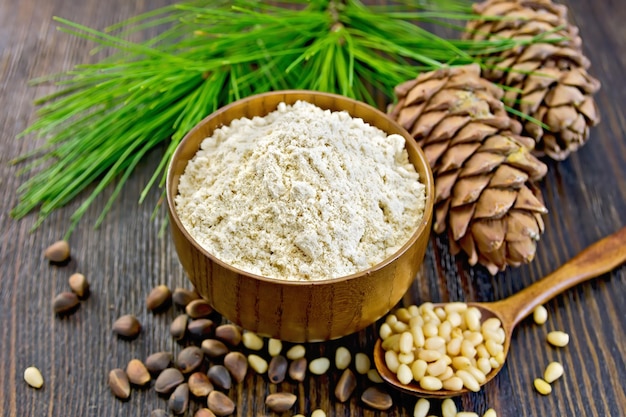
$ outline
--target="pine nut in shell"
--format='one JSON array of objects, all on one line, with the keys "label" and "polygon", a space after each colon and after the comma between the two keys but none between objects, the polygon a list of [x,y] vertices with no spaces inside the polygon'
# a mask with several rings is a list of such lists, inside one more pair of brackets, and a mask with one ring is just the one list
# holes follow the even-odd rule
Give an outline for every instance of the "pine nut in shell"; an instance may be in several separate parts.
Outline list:
[{"label": "pine nut in shell", "polygon": [[185,312],[189,317],[193,319],[204,318],[210,315],[213,311],[213,309],[209,303],[202,299],[197,299],[192,301],[187,304],[185,308]]},{"label": "pine nut in shell", "polygon": [[278,384],[284,381],[286,376],[289,364],[287,358],[281,355],[273,356],[270,362],[268,368],[268,378],[271,383]]},{"label": "pine nut in shell", "polygon": [[80,298],[86,297],[89,293],[89,283],[85,276],[81,273],[75,273],[70,276],[68,280],[68,284],[72,291]]},{"label": "pine nut in shell", "polygon": [[47,258],[50,262],[57,263],[62,263],[69,260],[71,254],[70,247],[68,242],[64,240],[60,240],[53,243],[44,250],[44,257]]},{"label": "pine nut in shell", "polygon": [[60,315],[64,315],[72,313],[78,308],[80,302],[77,295],[73,292],[60,292],[54,299],[52,303],[54,313]]},{"label": "pine nut in shell", "polygon": [[216,387],[218,387],[224,390],[229,390],[232,386],[232,381],[231,376],[229,372],[225,366],[221,365],[214,365],[209,368],[207,374],[209,379],[212,384]]},{"label": "pine nut in shell", "polygon": [[344,402],[348,400],[354,391],[357,385],[357,380],[354,374],[351,369],[347,368],[343,372],[341,376],[338,381],[334,391],[335,396],[339,402]]},{"label": "pine nut in shell", "polygon": [[566,333],[562,331],[553,331],[548,333],[547,338],[548,343],[556,347],[565,347],[569,342],[569,335]]},{"label": "pine nut in shell", "polygon": [[188,322],[187,327],[187,331],[190,336],[195,339],[199,340],[203,340],[209,337],[213,332],[214,324],[212,320],[205,318],[201,318],[197,319],[194,319]]},{"label": "pine nut in shell", "polygon": [[203,372],[199,371],[191,374],[188,379],[188,385],[190,393],[196,397],[207,397],[210,392],[214,390],[214,386],[210,381],[208,375]]},{"label": "pine nut in shell", "polygon": [[136,338],[139,334],[141,330],[141,324],[137,318],[134,315],[128,314],[120,317],[114,322],[113,327],[113,331],[120,337],[129,339]]},{"label": "pine nut in shell", "polygon": [[288,373],[290,378],[295,381],[300,382],[304,381],[306,374],[307,367],[308,363],[306,358],[302,357],[291,362],[288,369]]},{"label": "pine nut in shell", "polygon": [[297,396],[291,393],[285,392],[278,392],[276,393],[270,394],[266,397],[265,402],[266,406],[276,413],[283,413],[292,408],[295,403],[297,399]]},{"label": "pine nut in shell", "polygon": [[365,404],[374,409],[382,411],[386,411],[393,406],[393,401],[391,396],[380,388],[376,386],[374,386],[366,389],[361,396],[361,399]]},{"label": "pine nut in shell", "polygon": [[183,288],[176,288],[172,294],[172,298],[175,304],[179,306],[184,308],[192,301],[199,299],[200,297],[195,291]]},{"label": "pine nut in shell", "polygon": [[110,371],[108,377],[108,384],[112,392],[117,398],[124,399],[129,399],[131,391],[130,383],[126,374],[123,369],[117,368]]},{"label": "pine nut in shell", "polygon": [[157,311],[164,308],[168,305],[171,300],[172,296],[171,290],[165,285],[161,284],[153,288],[148,295],[146,299],[146,306],[149,310],[153,311]]},{"label": "pine nut in shell", "polygon": [[224,365],[228,370],[233,378],[237,383],[241,383],[244,380],[247,373],[248,365],[248,361],[243,353],[234,351],[235,352],[229,352],[224,358]]},{"label": "pine nut in shell", "polygon": [[170,333],[172,337],[176,340],[182,340],[185,336],[187,328],[188,322],[188,315],[183,313],[179,315],[171,322],[170,327]]},{"label": "pine nut in shell", "polygon": [[228,347],[221,341],[216,339],[206,339],[202,341],[201,346],[202,351],[210,358],[218,358],[226,355],[230,351]]},{"label": "pine nut in shell", "polygon": [[145,365],[149,372],[154,373],[159,373],[165,369],[170,365],[173,358],[172,354],[170,352],[162,351],[151,354],[147,357],[145,361]]},{"label": "pine nut in shell", "polygon": [[126,373],[130,382],[131,383],[138,386],[143,386],[147,384],[151,381],[151,376],[148,370],[144,364],[138,359],[131,359],[127,365],[126,369]]},{"label": "pine nut in shell", "polygon": [[176,362],[177,366],[183,374],[187,374],[192,372],[196,370],[202,363],[204,356],[203,350],[201,348],[192,345],[187,347],[180,351],[177,357]]},{"label": "pine nut in shell", "polygon": [[225,416],[232,414],[235,410],[235,403],[225,394],[219,391],[215,390],[208,395],[207,406],[215,415],[220,417]]},{"label": "pine nut in shell", "polygon": [[193,416],[196,417],[216,417],[215,415],[210,409],[206,408],[200,408],[195,412]]},{"label": "pine nut in shell", "polygon": [[170,410],[173,414],[178,415],[184,414],[187,410],[189,403],[189,389],[187,383],[182,383],[176,387],[169,398],[168,402],[168,406]]},{"label": "pine nut in shell", "polygon": [[551,362],[545,369],[543,378],[546,382],[551,383],[555,381],[561,377],[564,373],[564,369],[562,365],[558,362]]},{"label": "pine nut in shell", "polygon": [[23,377],[26,383],[33,388],[39,389],[43,386],[44,380],[42,375],[39,369],[33,366],[25,368]]},{"label": "pine nut in shell", "polygon": [[237,346],[241,343],[242,337],[242,333],[240,329],[236,326],[232,324],[222,324],[215,329],[215,337],[221,340],[225,343],[233,347]]},{"label": "pine nut in shell", "polygon": [[167,368],[160,373],[156,379],[154,388],[157,393],[162,394],[169,394],[179,385],[184,382],[185,379],[181,371],[175,368]]}]

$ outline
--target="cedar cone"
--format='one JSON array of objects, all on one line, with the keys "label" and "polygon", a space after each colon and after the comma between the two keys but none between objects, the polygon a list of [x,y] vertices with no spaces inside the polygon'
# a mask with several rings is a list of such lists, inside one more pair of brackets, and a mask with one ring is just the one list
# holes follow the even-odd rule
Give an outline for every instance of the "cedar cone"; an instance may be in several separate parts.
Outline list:
[{"label": "cedar cone", "polygon": [[408,130],[422,148],[433,171],[435,182],[435,216],[434,229],[438,234],[448,230],[452,253],[465,252],[471,265],[482,264],[494,275],[508,265],[518,266],[533,259],[536,249],[536,243],[544,229],[543,216],[547,211],[540,193],[533,183],[545,175],[548,168],[531,153],[535,140],[520,135],[521,123],[509,117],[501,100],[503,91],[494,84],[480,77],[480,69],[477,64],[462,67],[446,68],[420,75],[415,79],[398,85],[395,90],[398,102],[390,111],[391,117]]},{"label": "cedar cone", "polygon": [[600,89],[600,82],[587,73],[590,63],[582,51],[582,41],[577,27],[568,22],[567,6],[554,4],[549,0],[489,0],[474,5],[474,12],[481,16],[497,16],[502,18],[468,21],[465,37],[474,40],[497,39],[510,39],[519,41],[536,40],[490,55],[485,62],[488,69],[482,74],[485,78],[509,88],[502,101],[523,113],[534,118],[548,126],[547,132],[536,122],[523,120],[525,131],[536,140],[535,154],[548,156],[555,160],[564,160],[587,141],[590,127],[598,124],[600,117],[593,95]]}]

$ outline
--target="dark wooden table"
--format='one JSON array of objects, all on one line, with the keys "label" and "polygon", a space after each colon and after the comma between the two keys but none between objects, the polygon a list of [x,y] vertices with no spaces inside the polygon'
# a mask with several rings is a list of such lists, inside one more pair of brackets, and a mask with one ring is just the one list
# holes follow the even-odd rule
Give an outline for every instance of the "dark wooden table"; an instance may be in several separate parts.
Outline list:
[{"label": "dark wooden table", "polygon": [[[65,234],[71,213],[78,207],[78,200],[54,214],[44,226],[30,234],[34,216],[15,222],[7,213],[16,203],[16,190],[22,180],[16,177],[17,168],[8,161],[36,145],[34,138],[14,139],[35,117],[32,99],[53,90],[48,86],[27,87],[28,79],[64,70],[89,59],[90,44],[57,32],[51,17],[57,15],[98,28],[164,4],[165,0],[146,1],[0,0],[0,182],[2,190],[0,258],[0,416],[148,416],[152,408],[166,408],[166,401],[150,389],[135,389],[127,403],[113,398],[107,385],[107,371],[160,350],[178,352],[182,348],[169,335],[169,323],[178,312],[175,307],[156,315],[146,311],[145,298],[153,287],[162,283],[172,287],[189,287],[168,234],[158,235],[164,216],[150,217],[160,195],[154,190],[143,205],[136,204],[139,194],[160,159],[160,150],[151,153],[132,177],[101,228],[91,228],[112,189],[95,202],[70,240],[73,251],[71,263],[60,268],[43,260],[42,249]],[[529,265],[491,277],[479,268],[471,268],[450,256],[445,242],[433,236],[419,282],[408,292],[405,302],[461,300],[496,300],[513,294],[558,267],[584,247],[626,225],[626,85],[623,78],[626,71],[626,9],[620,1],[569,0],[571,19],[580,27],[594,75],[604,83],[597,97],[604,121],[592,130],[590,143],[563,163],[549,163],[549,174],[541,185],[550,212],[546,218],[546,231],[539,244],[536,259]],[[516,330],[508,362],[497,378],[480,392],[455,399],[459,409],[481,413],[491,406],[502,416],[623,416],[626,409],[626,347],[626,266],[571,290],[548,303],[549,322],[541,328],[528,319]],[[307,378],[303,383],[286,382],[278,386],[270,384],[265,376],[250,375],[228,393],[237,403],[236,415],[270,415],[263,402],[266,394],[281,390],[298,394],[295,411],[308,415],[318,407],[329,415],[412,415],[415,398],[393,393],[395,405],[388,413],[376,412],[364,406],[358,397],[370,383],[360,379],[356,394],[345,405],[334,401],[332,391],[340,373],[332,368],[325,376]],[[52,298],[67,287],[67,279],[72,272],[83,272],[91,283],[91,295],[70,317],[58,318],[52,312]],[[340,344],[354,351],[370,352],[375,335],[374,328],[333,342],[307,346],[309,357],[330,356]],[[553,359],[563,363],[566,375],[554,384],[553,394],[545,397],[535,393],[531,383]],[[135,341],[121,341],[111,332],[112,323],[120,314],[134,313],[144,325],[141,335]],[[46,383],[40,391],[28,387],[23,379],[23,369],[32,365],[40,368]],[[554,349],[545,342],[548,330],[568,331],[572,340],[565,349]],[[440,414],[438,401],[433,401],[433,414]],[[200,405],[193,401],[189,415]]]}]

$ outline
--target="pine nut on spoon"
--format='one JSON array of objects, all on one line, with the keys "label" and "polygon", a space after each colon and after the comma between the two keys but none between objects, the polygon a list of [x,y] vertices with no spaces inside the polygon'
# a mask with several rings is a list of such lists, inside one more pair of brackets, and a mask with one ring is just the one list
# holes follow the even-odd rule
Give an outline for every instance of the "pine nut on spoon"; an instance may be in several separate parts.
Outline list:
[{"label": "pine nut on spoon", "polygon": [[[505,336],[503,346],[503,351],[499,354],[503,363],[509,350],[511,337],[515,326],[522,320],[532,313],[537,306],[541,305],[570,288],[576,285],[609,272],[626,261],[626,226],[618,231],[592,244],[560,267],[542,279],[532,284],[521,291],[509,297],[499,301],[482,303],[474,302],[467,303],[468,308],[474,307],[480,310],[483,322],[490,318],[494,317],[500,320]],[[375,344],[373,356],[376,368],[384,381],[402,391],[424,397],[443,398],[461,395],[470,391],[466,386],[457,391],[444,389],[430,390],[422,388],[418,382],[414,380],[408,384],[401,384],[395,373],[388,368],[385,361],[385,352],[380,337]],[[485,380],[479,384],[484,385],[496,376],[501,366],[487,373]],[[446,303],[432,304],[432,308],[445,307]]]}]

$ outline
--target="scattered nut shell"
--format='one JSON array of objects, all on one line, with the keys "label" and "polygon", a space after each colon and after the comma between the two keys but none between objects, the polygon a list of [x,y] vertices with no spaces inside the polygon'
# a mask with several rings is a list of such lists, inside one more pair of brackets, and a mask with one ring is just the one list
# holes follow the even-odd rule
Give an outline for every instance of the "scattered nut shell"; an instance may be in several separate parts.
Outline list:
[{"label": "scattered nut shell", "polygon": [[80,273],[74,273],[69,277],[68,282],[70,288],[79,298],[83,298],[87,296],[89,292],[89,283],[84,275]]},{"label": "scattered nut shell", "polygon": [[124,315],[120,317],[114,322],[113,326],[113,330],[118,336],[126,338],[134,338],[138,336],[141,330],[141,325],[138,319],[134,316],[129,314],[130,315]]},{"label": "scattered nut shell", "polygon": [[56,263],[61,263],[67,261],[70,257],[70,247],[68,242],[64,240],[60,240],[55,242],[49,246],[44,250],[44,256],[50,261]]},{"label": "scattered nut shell", "polygon": [[27,384],[32,387],[38,389],[42,387],[44,383],[43,377],[41,373],[38,368],[32,366],[24,369],[24,379]]},{"label": "scattered nut shell", "polygon": [[117,368],[109,371],[108,382],[109,386],[113,394],[117,397],[121,399],[128,399],[130,396],[130,383],[126,374],[123,369]]}]

